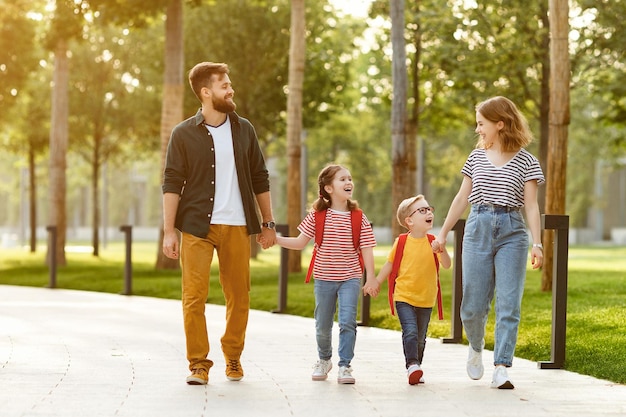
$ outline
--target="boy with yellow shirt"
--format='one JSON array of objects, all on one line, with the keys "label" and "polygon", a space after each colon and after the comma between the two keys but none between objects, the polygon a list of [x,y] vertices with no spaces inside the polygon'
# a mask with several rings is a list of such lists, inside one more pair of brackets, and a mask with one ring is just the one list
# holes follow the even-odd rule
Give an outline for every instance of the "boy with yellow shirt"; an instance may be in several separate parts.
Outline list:
[{"label": "boy with yellow shirt", "polygon": [[[422,194],[403,200],[397,210],[397,221],[410,232],[396,239],[388,258],[376,278],[376,282],[368,281],[363,289],[364,293],[373,296],[377,296],[382,282],[392,275],[389,281],[391,310],[393,315],[395,305],[402,329],[402,340],[409,385],[413,385],[424,382],[421,366],[425,348],[427,331],[433,307],[437,299],[438,285],[438,263],[447,270],[451,265],[451,259],[445,247],[439,255],[433,252],[427,231],[433,228],[434,208],[429,205]],[[394,268],[394,261],[400,240],[401,259],[397,260]],[[397,273],[397,278],[393,279]]]}]

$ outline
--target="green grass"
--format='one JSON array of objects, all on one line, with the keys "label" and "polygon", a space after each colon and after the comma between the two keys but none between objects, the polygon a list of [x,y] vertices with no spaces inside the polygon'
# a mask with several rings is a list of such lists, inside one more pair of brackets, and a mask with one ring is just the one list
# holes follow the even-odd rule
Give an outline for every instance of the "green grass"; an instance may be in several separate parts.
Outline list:
[{"label": "green grass", "polygon": [[[626,313],[626,247],[571,247],[569,251],[566,351],[565,369],[622,384],[626,382]],[[66,254],[68,266],[58,268],[56,287],[61,288],[116,293],[124,291],[124,243],[110,243],[97,258],[70,245]],[[540,291],[541,272],[529,270],[523,302],[521,323],[516,356],[534,361],[550,361],[552,313],[552,294]],[[134,295],[180,299],[180,271],[156,271],[154,267],[156,256],[156,243],[137,243],[133,245],[133,272],[132,291]],[[0,284],[46,287],[49,282],[49,273],[44,261],[46,252],[42,248],[34,254],[22,249],[1,249],[0,254]],[[261,253],[251,261],[252,273],[251,307],[259,310],[272,311],[278,307],[278,281],[279,247]],[[312,317],[314,301],[312,284],[303,284],[310,253],[310,248],[303,253],[303,271],[289,276],[286,314]],[[428,332],[431,337],[450,337],[451,270],[442,270],[441,282],[446,320],[438,321],[435,312]],[[389,313],[385,284],[380,296],[371,300],[369,326],[400,330],[398,320]],[[213,265],[208,303],[223,304],[223,299],[217,276],[217,267]],[[383,265],[389,246],[380,246],[375,250],[377,271]],[[493,349],[493,313],[487,324],[486,348]]]}]

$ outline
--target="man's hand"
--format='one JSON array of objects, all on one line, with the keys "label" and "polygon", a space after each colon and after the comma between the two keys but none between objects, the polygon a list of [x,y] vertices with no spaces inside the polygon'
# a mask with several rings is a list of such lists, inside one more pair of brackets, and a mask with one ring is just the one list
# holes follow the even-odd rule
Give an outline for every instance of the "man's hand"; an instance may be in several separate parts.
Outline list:
[{"label": "man's hand", "polygon": [[268,249],[276,244],[276,233],[275,229],[267,228],[263,227],[261,234],[257,235],[257,242],[261,245],[263,249]]},{"label": "man's hand", "polygon": [[179,249],[179,245],[178,236],[175,230],[171,232],[164,232],[163,245],[162,249],[165,256],[171,259],[178,259],[180,254]]}]

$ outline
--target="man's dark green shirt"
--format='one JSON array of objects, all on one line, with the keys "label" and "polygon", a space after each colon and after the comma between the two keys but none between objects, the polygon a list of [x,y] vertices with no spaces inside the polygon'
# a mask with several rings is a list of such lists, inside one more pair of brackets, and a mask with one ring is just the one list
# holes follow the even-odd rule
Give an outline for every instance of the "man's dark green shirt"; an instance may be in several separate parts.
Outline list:
[{"label": "man's dark green shirt", "polygon": [[[173,193],[181,195],[176,215],[175,226],[178,230],[202,238],[207,237],[214,205],[215,182],[221,180],[215,170],[215,155],[213,138],[204,124],[204,119],[200,109],[195,115],[180,123],[173,129],[167,149],[162,189],[163,193]],[[261,229],[254,195],[270,191],[269,175],[254,127],[247,119],[238,116],[234,111],[228,114],[231,125],[235,165],[245,214],[248,234],[259,234]]]}]

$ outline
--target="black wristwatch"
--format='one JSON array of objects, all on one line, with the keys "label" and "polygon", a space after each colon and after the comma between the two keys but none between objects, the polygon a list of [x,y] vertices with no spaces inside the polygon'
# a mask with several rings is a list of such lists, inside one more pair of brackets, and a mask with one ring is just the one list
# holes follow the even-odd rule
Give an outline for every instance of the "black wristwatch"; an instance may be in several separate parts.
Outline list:
[{"label": "black wristwatch", "polygon": [[262,226],[266,228],[273,229],[275,228],[276,224],[274,221],[268,221],[270,222],[266,222],[262,223]]}]

